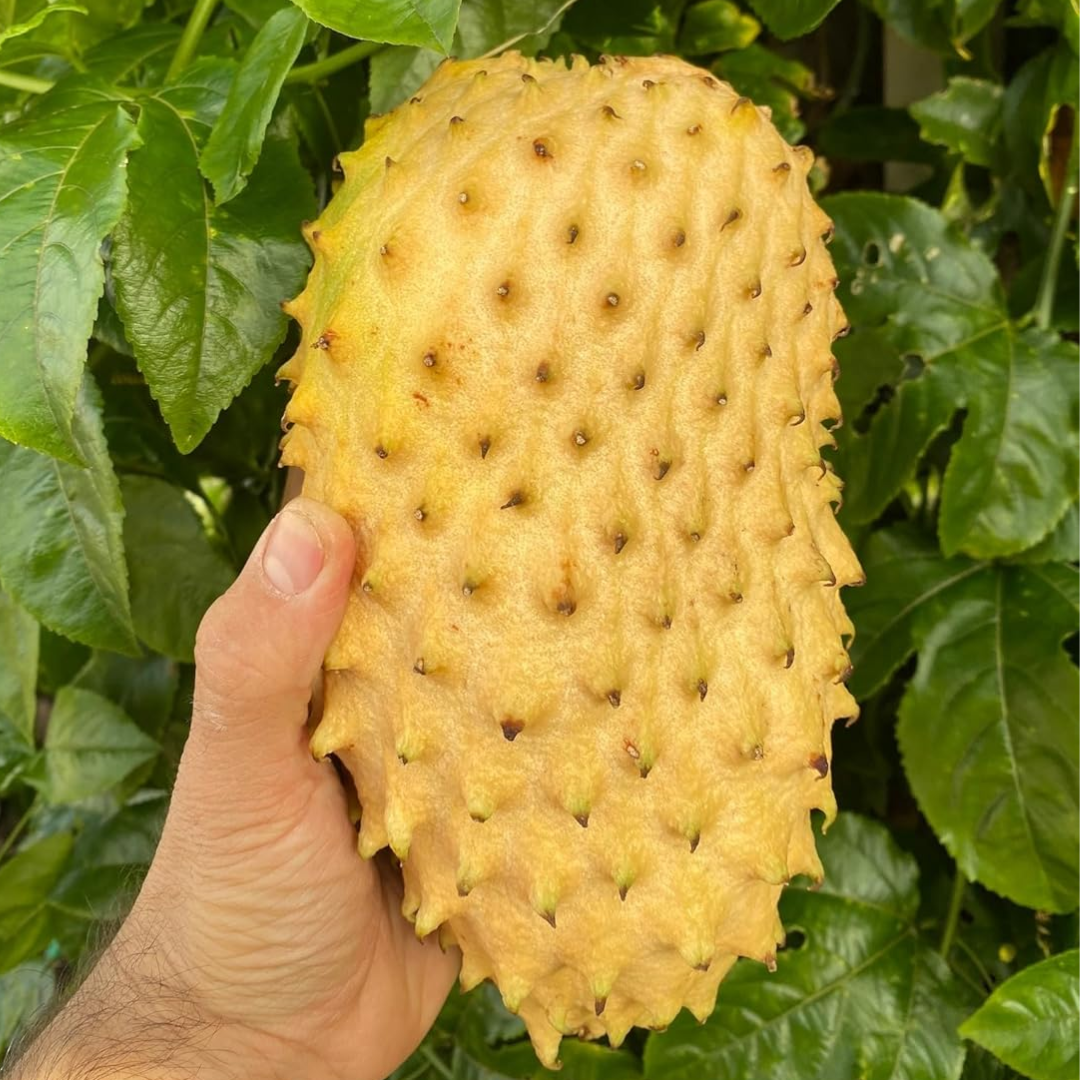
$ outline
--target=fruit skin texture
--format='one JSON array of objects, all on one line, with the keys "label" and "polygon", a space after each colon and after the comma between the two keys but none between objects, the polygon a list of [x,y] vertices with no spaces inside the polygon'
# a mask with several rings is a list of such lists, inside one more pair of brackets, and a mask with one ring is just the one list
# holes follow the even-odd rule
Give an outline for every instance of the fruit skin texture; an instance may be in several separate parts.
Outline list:
[{"label": "fruit skin texture", "polygon": [[409,103],[372,122],[363,148],[340,157],[345,179],[320,220],[306,229],[316,260],[307,288],[287,309],[303,324],[302,345],[280,373],[294,384],[281,460],[305,470],[305,492],[341,511],[355,528],[360,552],[348,613],[326,661],[325,710],[311,743],[315,755],[337,754],[355,779],[362,807],[358,846],[366,858],[388,845],[403,863],[405,916],[462,948],[464,987],[490,977],[526,1023],[542,1061],[554,1064],[563,1034],[622,1040],[632,1025],[665,1026],[685,1004],[702,1020],[712,1009],[719,981],[740,955],[771,964],[783,934],[776,907],[782,887],[796,873],[821,878],[809,811],[836,812],[828,774],[831,723],[858,711],[844,684],[851,627],[838,592],[863,574],[833,515],[841,485],[820,453],[839,414],[831,342],[845,327],[825,242],[831,224],[806,189],[812,154],[784,143],[762,111],[704,72],[674,58],[608,58],[598,66],[527,60],[512,52],[496,59],[445,63]]}]

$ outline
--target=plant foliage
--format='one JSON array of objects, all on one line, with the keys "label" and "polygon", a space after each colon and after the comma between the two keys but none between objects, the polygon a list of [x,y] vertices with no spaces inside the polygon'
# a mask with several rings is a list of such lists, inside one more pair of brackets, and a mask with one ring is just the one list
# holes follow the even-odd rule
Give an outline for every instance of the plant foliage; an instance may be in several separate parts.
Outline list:
[{"label": "plant foliage", "polygon": [[[701,1027],[681,1016],[667,1032],[633,1033],[624,1048],[566,1043],[563,1074],[574,1080],[846,1079],[1073,1078],[1077,1072],[1078,610],[1077,98],[1078,0],[148,0],[0,0],[0,689],[0,1048],[50,999],[102,924],[121,913],[152,854],[187,726],[195,629],[208,604],[227,587],[283,496],[275,446],[283,399],[272,374],[296,341],[278,303],[300,289],[310,264],[300,228],[332,195],[335,154],[362,142],[364,118],[402,103],[448,53],[471,58],[509,45],[535,55],[679,52],[768,107],[785,138],[809,143],[820,157],[812,178],[836,227],[833,252],[853,333],[836,345],[846,426],[836,432],[836,467],[847,483],[841,519],[858,548],[869,583],[847,599],[858,633],[852,650],[863,721],[835,734],[835,781],[843,814],[820,846],[827,879],[818,892],[793,882],[781,904],[789,936],[774,972],[742,960],[722,986],[714,1016]],[[490,986],[450,998],[433,1032],[393,1080],[515,1080],[543,1075],[523,1033]],[[913,94],[884,85],[881,72],[898,39],[937,77]]]}]

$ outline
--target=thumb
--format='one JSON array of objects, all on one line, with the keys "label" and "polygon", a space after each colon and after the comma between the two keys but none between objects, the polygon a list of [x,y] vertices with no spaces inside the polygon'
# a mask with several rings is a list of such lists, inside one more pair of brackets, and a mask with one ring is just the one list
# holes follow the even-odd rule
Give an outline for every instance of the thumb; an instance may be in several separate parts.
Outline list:
[{"label": "thumb", "polygon": [[356,554],[352,532],[345,520],[321,503],[303,497],[291,501],[267,527],[234,585],[204,614],[195,645],[196,677],[191,737],[215,744],[214,750],[233,750],[240,743],[249,762],[253,756],[268,760],[295,753],[307,716],[314,681],[344,611]]}]

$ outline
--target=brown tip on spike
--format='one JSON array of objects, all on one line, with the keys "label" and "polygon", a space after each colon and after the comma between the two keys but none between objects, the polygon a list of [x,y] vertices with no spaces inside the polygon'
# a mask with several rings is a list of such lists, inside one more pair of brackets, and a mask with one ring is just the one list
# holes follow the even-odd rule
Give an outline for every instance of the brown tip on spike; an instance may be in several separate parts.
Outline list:
[{"label": "brown tip on spike", "polygon": [[700,841],[700,833],[698,832],[689,838],[689,849],[691,853],[694,853],[698,848]]},{"label": "brown tip on spike", "polygon": [[458,195],[458,202],[462,205],[466,205],[469,201],[469,194],[465,191],[461,191]]},{"label": "brown tip on spike", "polygon": [[455,126],[464,123],[464,118],[459,115],[455,115],[450,118],[449,123],[451,126]]},{"label": "brown tip on spike", "polygon": [[589,441],[588,435],[583,430],[579,429],[574,431],[573,438],[574,444],[579,447],[585,446]]},{"label": "brown tip on spike", "polygon": [[728,398],[726,393],[722,392],[716,396],[715,400],[717,405],[721,406],[725,406],[728,402]]},{"label": "brown tip on spike", "polygon": [[533,143],[533,149],[536,156],[540,158],[549,158],[553,157],[545,140],[541,139],[536,139]]},{"label": "brown tip on spike", "polygon": [[324,351],[329,350],[333,341],[337,336],[336,332],[329,328],[324,330],[312,344],[310,348]]},{"label": "brown tip on spike", "polygon": [[614,538],[614,551],[616,555],[620,554],[628,541],[628,537],[622,532],[617,532]]},{"label": "brown tip on spike", "polygon": [[546,362],[542,362],[537,367],[534,378],[537,383],[544,383],[548,382],[550,375],[550,365]]},{"label": "brown tip on spike", "polygon": [[631,173],[642,174],[647,171],[647,165],[642,159],[635,159],[631,162],[630,167]]},{"label": "brown tip on spike", "polygon": [[670,629],[672,625],[672,618],[670,614],[665,614],[662,618],[660,624],[663,629]]},{"label": "brown tip on spike", "polygon": [[698,680],[697,685],[697,692],[701,701],[704,701],[708,692],[708,683],[704,678]]},{"label": "brown tip on spike", "polygon": [[770,358],[774,355],[770,345],[767,343],[763,345],[761,352],[761,358],[762,360]]},{"label": "brown tip on spike", "polygon": [[695,351],[699,351],[704,345],[706,341],[706,334],[704,330],[700,330],[694,335]]},{"label": "brown tip on spike", "polygon": [[572,224],[568,227],[567,234],[567,243],[572,246],[576,241],[579,235],[579,229],[576,224]]},{"label": "brown tip on spike", "polygon": [[638,761],[639,774],[642,779],[647,779],[652,769],[652,766],[642,761]]},{"label": "brown tip on spike", "polygon": [[601,107],[601,111],[604,116],[610,119],[621,119],[621,117],[611,105],[606,104]]},{"label": "brown tip on spike", "polygon": [[712,89],[717,88],[718,84],[716,80],[711,75],[703,75],[702,80],[706,86]]},{"label": "brown tip on spike", "polygon": [[571,616],[575,613],[577,606],[575,601],[569,597],[563,597],[558,603],[556,608],[557,612],[567,617]]},{"label": "brown tip on spike", "polygon": [[791,170],[791,164],[785,161],[775,165],[772,171],[775,173],[787,175]]},{"label": "brown tip on spike", "polygon": [[606,998],[596,998],[594,1004],[595,1015],[599,1017],[602,1015],[606,1006]]},{"label": "brown tip on spike", "polygon": [[751,104],[750,98],[743,96],[739,96],[730,111],[734,114],[741,109]]},{"label": "brown tip on spike", "polygon": [[671,460],[660,460],[657,464],[655,476],[658,481],[663,480],[670,470],[671,464]]},{"label": "brown tip on spike", "polygon": [[620,295],[614,292],[609,292],[605,297],[605,302],[607,306],[614,308],[618,306],[620,302]]},{"label": "brown tip on spike", "polygon": [[833,336],[833,341],[846,337],[851,333],[851,328],[850,324],[844,324]]},{"label": "brown tip on spike", "polygon": [[802,310],[802,316],[805,317],[812,313],[813,309],[813,304],[808,300]]},{"label": "brown tip on spike", "polygon": [[834,383],[839,379],[841,372],[841,368],[838,359],[834,356],[830,356],[830,369],[832,380]]},{"label": "brown tip on spike", "polygon": [[382,244],[379,248],[379,252],[380,256],[385,257],[389,256],[391,252],[391,247],[387,244]]},{"label": "brown tip on spike", "polygon": [[523,492],[519,490],[515,490],[509,497],[507,501],[499,507],[502,509],[512,508],[521,505],[525,502],[525,496]]},{"label": "brown tip on spike", "polygon": [[767,969],[771,973],[775,973],[777,969],[777,963],[775,955],[769,953],[762,959]]},{"label": "brown tip on spike", "polygon": [[824,754],[814,754],[809,759],[809,766],[818,773],[819,778],[824,778],[828,775],[829,769],[829,762]]},{"label": "brown tip on spike", "polygon": [[412,670],[419,675],[426,675],[426,665],[423,657],[418,657],[415,662]]},{"label": "brown tip on spike", "polygon": [[711,960],[707,960],[702,962],[695,965],[693,969],[700,972],[707,972],[711,965]]},{"label": "brown tip on spike", "polygon": [[640,752],[635,744],[627,739],[624,747],[626,752],[632,760],[636,762],[640,760]]},{"label": "brown tip on spike", "polygon": [[794,268],[803,264],[808,256],[807,250],[804,246],[792,254],[789,260],[789,266]]},{"label": "brown tip on spike", "polygon": [[335,155],[331,161],[331,171],[337,174],[343,174],[344,170],[341,164],[339,156]]},{"label": "brown tip on spike", "polygon": [[386,459],[389,455],[389,451],[383,446],[380,444],[374,448],[375,455],[381,459]]},{"label": "brown tip on spike", "polygon": [[508,742],[513,742],[522,731],[524,727],[524,723],[520,720],[512,718],[507,718],[499,723],[504,737]]},{"label": "brown tip on spike", "polygon": [[653,88],[657,84],[652,80],[646,79],[642,81],[642,85],[643,89],[647,91]]},{"label": "brown tip on spike", "polygon": [[762,292],[762,285],[760,280],[756,280],[747,290],[748,298],[755,299],[761,296]]},{"label": "brown tip on spike", "polygon": [[801,409],[799,412],[794,414],[790,417],[788,422],[789,426],[798,426],[805,422],[806,418],[806,414],[805,409]]},{"label": "brown tip on spike", "polygon": [[742,215],[741,209],[733,208],[729,213],[721,228],[722,231],[740,219]]},{"label": "brown tip on spike", "polygon": [[422,103],[422,97],[418,96],[413,96],[410,100],[410,104],[418,104]]},{"label": "brown tip on spike", "polygon": [[837,681],[839,683],[846,684],[849,680],[854,671],[853,665],[849,664],[839,673]]},{"label": "brown tip on spike", "polygon": [[464,883],[458,881],[457,886],[457,892],[459,897],[464,898],[468,896],[471,891],[471,887]]},{"label": "brown tip on spike", "polygon": [[423,355],[422,361],[425,367],[432,368],[436,366],[437,362],[437,354],[433,351],[429,351]]},{"label": "brown tip on spike", "polygon": [[752,749],[751,754],[752,760],[762,760],[764,756],[764,750],[762,744],[757,744]]},{"label": "brown tip on spike", "polygon": [[369,594],[373,592],[373,587],[370,581],[365,579],[362,583],[361,586],[362,591],[366,594]]},{"label": "brown tip on spike", "polygon": [[497,287],[496,292],[499,297],[504,299],[510,295],[510,286],[509,282],[503,282]]},{"label": "brown tip on spike", "polygon": [[853,587],[857,588],[865,586],[867,580],[865,575],[861,575],[861,576],[848,583],[848,587]]},{"label": "brown tip on spike", "polygon": [[399,752],[396,757],[403,766],[407,766],[409,763],[409,758],[403,753]]},{"label": "brown tip on spike", "polygon": [[743,466],[744,471],[748,474],[753,472],[755,468],[755,462],[752,460],[746,462]]},{"label": "brown tip on spike", "polygon": [[631,389],[638,390],[644,388],[646,380],[644,371],[639,371],[634,376],[631,385]]},{"label": "brown tip on spike", "polygon": [[629,885],[620,885],[618,891],[620,901],[625,901],[628,893]]},{"label": "brown tip on spike", "polygon": [[733,591],[729,593],[729,599],[733,602],[737,604],[743,602],[743,594],[738,591]]},{"label": "brown tip on spike", "polygon": [[423,522],[427,516],[425,509],[421,506],[416,508],[414,511],[414,516],[417,521]]},{"label": "brown tip on spike", "polygon": [[526,84],[535,84],[537,81],[531,74],[527,73],[521,73],[521,81]]},{"label": "brown tip on spike", "polygon": [[687,128],[687,134],[693,136],[699,134],[702,130],[702,125],[699,123],[697,123],[692,125]]},{"label": "brown tip on spike", "polygon": [[618,689],[611,689],[606,695],[606,699],[613,708],[618,708],[621,703],[621,691]]},{"label": "brown tip on spike", "polygon": [[469,597],[476,591],[479,586],[475,581],[468,579],[462,584],[462,592],[465,597]]},{"label": "brown tip on spike", "polygon": [[790,647],[786,650],[785,657],[785,669],[790,669],[793,665],[795,657],[795,651],[794,647]]},{"label": "brown tip on spike", "polygon": [[539,913],[544,920],[554,929],[556,926],[556,916],[554,911],[543,911]]},{"label": "brown tip on spike", "polygon": [[490,449],[491,443],[490,437],[485,436],[480,438],[479,443],[480,455],[483,460],[487,455]]},{"label": "brown tip on spike", "polygon": [[835,235],[835,227],[830,223],[826,230],[822,233],[820,238],[823,243],[827,245],[831,243]]},{"label": "brown tip on spike", "polygon": [[392,157],[386,155],[385,162],[385,167],[387,171],[396,163]]}]

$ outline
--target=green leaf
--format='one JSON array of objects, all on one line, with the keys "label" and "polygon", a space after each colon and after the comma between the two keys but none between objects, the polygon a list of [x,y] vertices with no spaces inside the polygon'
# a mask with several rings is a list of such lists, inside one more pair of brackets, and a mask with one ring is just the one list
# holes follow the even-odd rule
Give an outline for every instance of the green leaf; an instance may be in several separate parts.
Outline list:
[{"label": "green leaf", "polygon": [[52,804],[72,803],[109,790],[140,765],[152,759],[158,751],[158,744],[146,734],[115,704],[93,692],[68,686],[61,689],[56,696],[48,725],[44,748],[43,778],[36,782],[44,798]]},{"label": "green leaf", "polygon": [[932,538],[927,538],[910,525],[903,524],[875,532],[859,555],[868,579],[865,587],[845,594],[845,606],[856,627],[856,636],[850,653],[854,671],[849,687],[859,700],[867,698],[880,689],[892,675],[915,651],[914,627],[925,605],[982,569],[982,564],[963,558],[944,559]]},{"label": "green leaf", "polygon": [[796,143],[805,135],[805,126],[799,115],[798,98],[802,96],[812,97],[815,93],[815,80],[813,72],[798,61],[783,57],[757,43],[727,53],[713,64],[713,70],[732,85],[739,93],[750,98],[757,104],[771,108],[773,122],[787,142]]},{"label": "green leaf", "polygon": [[434,71],[443,58],[434,50],[406,47],[383,49],[371,57],[369,79],[371,107],[373,111],[381,113],[390,111],[411,95]]},{"label": "green leaf", "polygon": [[1069,566],[1049,564],[1041,566],[989,567],[938,593],[919,610],[913,633],[920,660],[899,709],[898,739],[912,793],[940,839],[966,875],[1020,904],[1055,912],[1075,909],[1080,823],[1076,719],[1080,689],[1077,670],[1059,646],[1078,624],[1077,572]]},{"label": "green leaf", "polygon": [[752,43],[761,31],[761,27],[757,20],[741,11],[737,5],[729,0],[704,0],[687,9],[678,41],[679,51],[688,56],[697,56],[744,48]]},{"label": "green leaf", "polygon": [[1002,109],[1003,89],[999,84],[984,80],[959,76],[950,79],[947,88],[911,105],[910,112],[919,123],[922,139],[944,146],[973,164],[990,167],[994,160],[994,152],[1002,132]]},{"label": "green leaf", "polygon": [[444,55],[449,52],[457,22],[461,0],[293,0],[314,21],[353,38],[396,44],[420,46],[440,50]]},{"label": "green leaf", "polygon": [[126,510],[124,533],[131,587],[131,603],[136,632],[155,651],[178,660],[192,661],[196,630],[208,606],[232,584],[235,574],[226,559],[211,545],[191,504],[179,489],[160,479],[133,476],[122,479],[122,492]]},{"label": "green leaf", "polygon": [[1067,510],[1053,530],[1039,543],[1014,557],[1014,561],[1028,563],[1063,562],[1075,561],[1080,550],[1080,504],[1074,502]]},{"label": "green leaf", "polygon": [[226,6],[241,16],[254,28],[260,28],[276,13],[290,6],[290,0],[226,0]]},{"label": "green leaf", "polygon": [[309,23],[305,15],[294,7],[287,7],[273,15],[259,31],[244,57],[230,87],[226,102],[215,123],[199,159],[200,173],[213,184],[217,204],[221,205],[233,198],[243,189],[258,159],[266,132],[285,77],[302,48]]},{"label": "green leaf", "polygon": [[867,327],[906,361],[890,400],[875,412],[866,435],[845,431],[837,470],[847,479],[844,514],[850,523],[874,521],[911,477],[931,440],[952,423],[959,409],[969,411],[943,485],[940,536],[946,554],[961,552],[984,558],[1014,554],[1040,541],[1057,523],[1068,504],[1076,498],[1076,457],[1061,444],[1076,427],[1075,347],[1034,331],[1018,334],[1007,319],[999,277],[993,263],[935,211],[913,199],[859,191],[823,201],[838,226],[833,253],[843,285],[840,296],[857,335]]},{"label": "green leaf", "polygon": [[819,1080],[823,1077],[868,1080],[955,1080],[960,1074],[965,1050],[955,1031],[966,1011],[968,994],[939,956],[920,939],[916,926],[919,902],[917,865],[911,856],[900,851],[882,825],[849,813],[842,815],[818,845],[826,876],[819,892],[791,885],[781,897],[781,915],[788,932],[788,946],[777,954],[777,972],[769,973],[764,966],[741,959],[721,985],[715,1012],[704,1026],[681,1014],[666,1033],[650,1035],[645,1049],[645,1076],[650,1080]]},{"label": "green leaf", "polygon": [[1033,1080],[1075,1080],[1080,1064],[1077,1047],[1080,1036],[1080,954],[1076,949],[1050,957],[1021,971],[996,988],[989,998],[960,1028],[961,1035],[988,1049],[1010,1066]]},{"label": "green leaf", "polygon": [[72,442],[87,467],[73,465],[0,441],[0,576],[7,591],[45,626],[84,644],[124,652],[138,652],[132,625],[122,542],[123,510],[117,481],[111,465],[101,425],[100,395],[87,372],[71,424]]},{"label": "green leaf", "polygon": [[179,672],[177,663],[162,655],[135,659],[97,650],[75,676],[72,685],[77,688],[90,691],[113,702],[144,731],[157,739],[164,731],[173,710],[179,686]]},{"label": "green leaf", "polygon": [[51,1000],[55,987],[55,980],[51,970],[42,963],[32,962],[20,965],[0,976],[0,1056],[19,1029],[33,1018]]},{"label": "green leaf", "polygon": [[141,86],[161,81],[180,38],[181,30],[177,25],[167,22],[153,22],[139,25],[103,40],[88,50],[81,60],[87,69],[103,80],[115,85],[131,82]]},{"label": "green leaf", "polygon": [[750,0],[750,5],[765,23],[771,32],[784,41],[807,34],[821,24],[840,0]]},{"label": "green leaf", "polygon": [[7,738],[13,738],[30,748],[34,746],[34,721],[36,713],[35,689],[37,680],[39,645],[39,626],[31,615],[0,589],[0,758],[3,754],[3,744]]},{"label": "green leaf", "polygon": [[1061,340],[1056,334],[1030,330],[1022,334],[991,335],[967,360],[967,377],[983,390],[970,396],[963,436],[953,451],[945,474],[938,535],[947,555],[961,550],[986,558],[1020,552],[1045,538],[1077,496],[1077,464],[1078,352],[1075,345]]},{"label": "green leaf", "polygon": [[478,56],[508,44],[530,55],[546,43],[550,31],[567,5],[566,0],[462,0],[454,52],[463,58]]},{"label": "green leaf", "polygon": [[223,207],[214,207],[198,169],[198,154],[211,124],[220,112],[233,69],[230,63],[210,58],[190,67],[178,82],[143,100],[139,126],[145,144],[129,163],[130,202],[114,235],[114,275],[118,309],[139,365],[181,452],[190,452],[206,434],[221,411],[270,357],[287,329],[279,302],[299,291],[311,260],[298,232],[301,218],[315,216],[309,179],[300,165],[293,142],[272,132],[243,193]]},{"label": "green leaf", "polygon": [[561,29],[574,41],[582,43],[599,53],[638,55],[674,52],[676,31],[680,12],[683,6],[681,0],[658,2],[654,0],[621,0],[617,5],[608,0],[578,0],[564,18]]},{"label": "green leaf", "polygon": [[80,457],[71,428],[89,338],[105,277],[99,246],[120,215],[125,199],[125,158],[137,141],[136,129],[126,111],[104,87],[84,80],[46,94],[24,119],[0,131],[0,252],[3,258],[5,287],[0,292],[0,329],[5,345],[5,361],[0,380],[0,435],[12,441],[77,463]]},{"label": "green leaf", "polygon": [[8,971],[28,958],[39,953],[51,936],[51,915],[47,906],[48,895],[61,875],[72,848],[72,836],[67,833],[58,833],[21,850],[0,868],[0,972]]},{"label": "green leaf", "polygon": [[917,45],[945,55],[955,54],[967,60],[971,55],[964,45],[991,20],[1001,0],[891,0],[865,0],[878,16],[900,34]]},{"label": "green leaf", "polygon": [[0,16],[0,50],[5,41],[27,34],[39,28],[50,15],[61,12],[74,12],[87,15],[87,10],[82,4],[71,2],[67,0],[52,0],[47,6],[42,6],[19,22],[10,21]]}]

